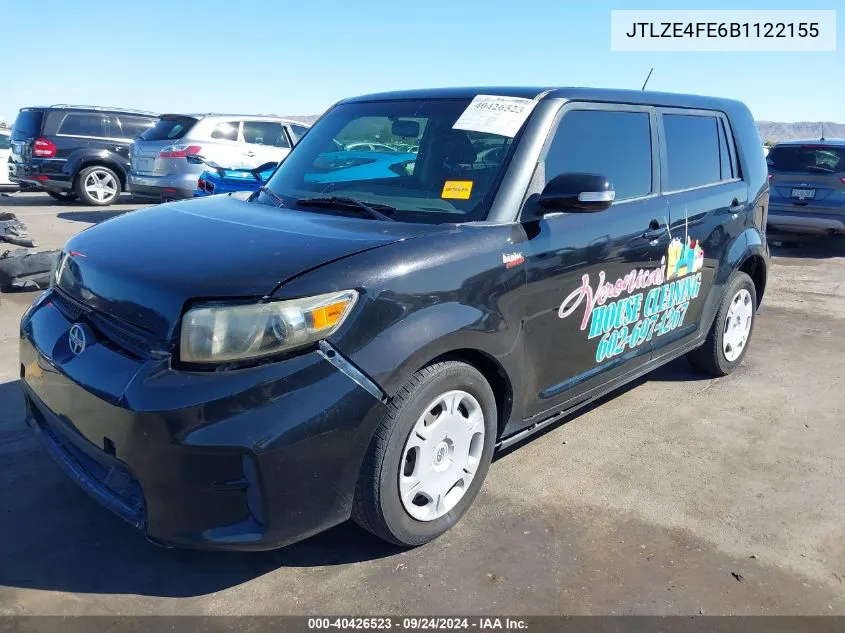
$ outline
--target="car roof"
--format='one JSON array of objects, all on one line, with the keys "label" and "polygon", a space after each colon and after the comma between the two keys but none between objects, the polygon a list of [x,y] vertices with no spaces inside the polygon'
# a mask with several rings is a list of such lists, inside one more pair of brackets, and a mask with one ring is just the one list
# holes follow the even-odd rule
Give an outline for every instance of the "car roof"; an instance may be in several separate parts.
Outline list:
[{"label": "car roof", "polygon": [[188,117],[196,119],[213,118],[229,119],[234,118],[241,120],[259,120],[264,121],[269,120],[310,127],[310,124],[282,117],[271,115],[254,115],[240,114],[210,113],[165,113],[160,115],[160,118],[169,117]]},{"label": "car roof", "polygon": [[343,100],[341,103],[401,100],[449,99],[471,99],[480,94],[525,98],[539,100],[549,98],[560,98],[569,100],[623,103],[637,105],[650,105],[672,107],[711,109],[728,109],[741,103],[735,100],[703,96],[649,91],[575,87],[454,87],[448,88],[410,90],[370,94]]},{"label": "car roof", "polygon": [[817,138],[813,139],[794,139],[777,142],[773,147],[801,145],[827,146],[836,148],[845,147],[845,139],[835,138],[828,138],[822,139]]},{"label": "car roof", "polygon": [[45,111],[52,110],[58,110],[107,113],[122,114],[133,114],[154,117],[159,117],[158,113],[148,111],[126,108],[105,106],[83,105],[61,104],[55,104],[48,106],[34,106],[21,108],[21,111],[41,110]]}]

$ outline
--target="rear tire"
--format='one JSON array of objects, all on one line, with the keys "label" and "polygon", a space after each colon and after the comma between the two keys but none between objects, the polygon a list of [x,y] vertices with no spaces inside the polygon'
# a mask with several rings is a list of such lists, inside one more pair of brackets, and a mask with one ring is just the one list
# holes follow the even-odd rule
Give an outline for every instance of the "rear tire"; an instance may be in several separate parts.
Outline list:
[{"label": "rear tire", "polygon": [[394,397],[372,439],[360,471],[351,518],[360,526],[386,541],[403,546],[417,546],[435,539],[456,524],[467,511],[481,487],[491,462],[498,428],[496,402],[490,385],[479,371],[470,365],[456,361],[445,361],[428,366],[414,374]]},{"label": "rear tire", "polygon": [[756,289],[752,280],[745,272],[735,271],[729,278],[725,288],[724,296],[709,333],[703,345],[687,354],[688,361],[695,368],[703,372],[719,377],[728,375],[741,364],[749,346],[756,316],[757,304]]},{"label": "rear tire", "polygon": [[78,195],[74,191],[64,192],[60,192],[46,191],[47,195],[48,195],[55,200],[62,202],[71,202],[77,199]]},{"label": "rear tire", "polygon": [[121,182],[118,176],[112,169],[99,165],[94,165],[81,170],[76,179],[76,192],[85,203],[95,206],[107,206],[117,201],[122,190]]}]

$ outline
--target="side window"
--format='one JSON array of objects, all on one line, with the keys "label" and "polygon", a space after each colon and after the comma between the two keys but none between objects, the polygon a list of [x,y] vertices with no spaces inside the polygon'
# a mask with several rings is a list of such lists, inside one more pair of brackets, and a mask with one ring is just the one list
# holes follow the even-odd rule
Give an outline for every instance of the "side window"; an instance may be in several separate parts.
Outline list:
[{"label": "side window", "polygon": [[607,177],[614,186],[617,201],[643,196],[651,193],[652,173],[652,158],[650,122],[648,113],[595,110],[573,110],[564,114],[550,146],[545,161],[545,174],[546,182],[563,173],[581,172],[599,174]]},{"label": "side window", "polygon": [[116,117],[112,117],[112,135],[131,139],[138,137],[156,124],[156,119],[147,118],[123,115]]},{"label": "side window", "polygon": [[294,142],[297,144],[308,130],[308,127],[292,124],[289,127],[292,134]]},{"label": "side window", "polygon": [[229,122],[221,122],[214,128],[210,135],[212,139],[222,140],[237,141],[238,139],[238,132],[239,122],[235,121]]},{"label": "side window", "polygon": [[10,137],[4,134],[0,134],[0,149],[9,149],[11,148]]},{"label": "side window", "polygon": [[243,139],[247,143],[270,146],[284,148],[289,148],[290,144],[285,134],[283,127],[279,122],[265,121],[243,121]]},{"label": "side window", "polygon": [[664,191],[672,191],[686,189],[718,182],[722,179],[722,162],[720,148],[720,137],[724,139],[719,127],[717,117],[689,115],[664,114],[662,117],[665,136],[667,167],[666,181],[663,185]]},{"label": "side window", "polygon": [[82,136],[101,137],[108,137],[110,133],[107,117],[101,114],[87,113],[70,113],[65,116],[58,130],[58,134]]}]

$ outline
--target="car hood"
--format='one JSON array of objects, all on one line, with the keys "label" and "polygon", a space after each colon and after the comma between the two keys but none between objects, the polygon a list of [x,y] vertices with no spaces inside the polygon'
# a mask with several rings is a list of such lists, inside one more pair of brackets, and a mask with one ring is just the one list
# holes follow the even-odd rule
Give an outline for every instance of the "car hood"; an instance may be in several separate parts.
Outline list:
[{"label": "car hood", "polygon": [[425,225],[352,218],[278,208],[243,201],[231,196],[217,196],[163,205],[122,215],[77,234],[67,242],[55,271],[55,285],[82,304],[138,326],[163,341],[173,337],[186,302],[198,299],[231,299],[267,296],[280,284],[305,271],[348,256],[394,242],[449,229],[444,225]]}]

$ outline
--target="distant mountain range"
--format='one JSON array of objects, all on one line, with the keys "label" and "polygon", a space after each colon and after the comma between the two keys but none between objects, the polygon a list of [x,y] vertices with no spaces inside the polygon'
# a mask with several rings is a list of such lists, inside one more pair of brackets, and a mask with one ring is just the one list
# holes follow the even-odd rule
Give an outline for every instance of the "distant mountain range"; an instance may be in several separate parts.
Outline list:
[{"label": "distant mountain range", "polygon": [[[821,137],[822,123],[818,122],[782,122],[758,121],[757,125],[761,138],[765,141],[777,142],[782,140],[797,139],[815,139]],[[824,122],[824,137],[829,138],[845,138],[845,123]],[[317,119],[319,115],[286,116],[286,118],[311,124]]]},{"label": "distant mountain range", "polygon": [[845,124],[829,122],[794,122],[790,123],[763,121],[758,121],[757,125],[761,138],[765,141],[777,141],[793,139],[817,139],[821,137],[823,128],[825,138],[845,138]]}]

